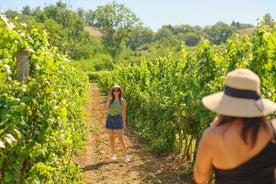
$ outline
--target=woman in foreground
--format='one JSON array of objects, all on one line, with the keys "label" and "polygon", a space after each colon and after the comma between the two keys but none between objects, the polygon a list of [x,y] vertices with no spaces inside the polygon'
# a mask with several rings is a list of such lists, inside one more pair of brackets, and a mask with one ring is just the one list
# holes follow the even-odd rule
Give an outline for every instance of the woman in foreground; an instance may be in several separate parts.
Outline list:
[{"label": "woman in foreground", "polygon": [[200,142],[196,159],[193,171],[194,179],[196,183],[208,183],[211,177],[214,170],[216,184],[275,184],[276,152],[276,144],[273,143],[276,141],[276,132],[272,122],[266,120],[266,116],[276,111],[276,104],[271,101],[261,97],[261,90],[260,79],[255,73],[248,69],[237,69],[228,73],[226,77],[224,91],[204,97],[202,100],[204,106],[208,109],[217,113],[217,116],[211,124],[205,131]]}]

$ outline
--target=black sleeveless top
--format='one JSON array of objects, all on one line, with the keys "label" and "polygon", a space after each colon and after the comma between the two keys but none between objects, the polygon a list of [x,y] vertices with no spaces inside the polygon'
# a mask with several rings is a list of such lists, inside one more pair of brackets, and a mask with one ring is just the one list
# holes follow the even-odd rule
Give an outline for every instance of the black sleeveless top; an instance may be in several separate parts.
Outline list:
[{"label": "black sleeveless top", "polygon": [[[270,141],[263,150],[254,157],[245,163],[232,169],[224,170],[215,168],[214,167],[216,184],[276,184],[275,171],[274,171],[276,167],[276,144],[272,143],[272,141]],[[276,132],[274,128],[274,140],[276,140]]]}]

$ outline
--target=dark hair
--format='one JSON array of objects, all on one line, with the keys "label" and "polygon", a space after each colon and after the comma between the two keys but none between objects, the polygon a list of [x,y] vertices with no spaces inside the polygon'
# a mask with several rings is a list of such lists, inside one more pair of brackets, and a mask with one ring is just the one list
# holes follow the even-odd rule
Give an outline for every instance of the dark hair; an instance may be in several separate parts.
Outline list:
[{"label": "dark hair", "polygon": [[246,144],[252,146],[250,147],[254,147],[255,144],[257,139],[257,135],[258,131],[261,126],[265,127],[266,126],[265,121],[266,123],[266,118],[264,117],[247,118],[237,117],[233,117],[229,116],[221,115],[221,120],[218,124],[218,126],[226,124],[233,121],[237,119],[241,119],[243,123],[242,127],[241,136],[242,139]]}]

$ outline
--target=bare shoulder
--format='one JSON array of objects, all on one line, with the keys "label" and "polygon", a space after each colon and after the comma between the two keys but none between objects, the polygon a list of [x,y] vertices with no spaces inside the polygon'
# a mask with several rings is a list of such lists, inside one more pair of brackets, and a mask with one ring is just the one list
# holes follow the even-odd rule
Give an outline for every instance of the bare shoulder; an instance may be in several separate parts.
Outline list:
[{"label": "bare shoulder", "polygon": [[127,104],[127,101],[123,98],[121,98],[121,102],[124,104]]},{"label": "bare shoulder", "polygon": [[209,135],[213,135],[216,131],[217,133],[217,129],[219,129],[215,126],[211,126],[207,128],[204,132],[204,134]]},{"label": "bare shoulder", "polygon": [[218,139],[216,135],[216,131],[215,127],[209,127],[204,131],[201,140],[200,138],[199,149],[202,156],[203,153],[205,158],[209,157],[210,158],[214,154],[214,150],[216,150],[216,146],[217,142]]},{"label": "bare shoulder", "polygon": [[218,133],[216,132],[218,132],[218,128],[214,126],[215,127],[209,127],[203,132],[203,136],[202,136],[204,139],[212,141],[212,140],[216,140],[217,138]]}]

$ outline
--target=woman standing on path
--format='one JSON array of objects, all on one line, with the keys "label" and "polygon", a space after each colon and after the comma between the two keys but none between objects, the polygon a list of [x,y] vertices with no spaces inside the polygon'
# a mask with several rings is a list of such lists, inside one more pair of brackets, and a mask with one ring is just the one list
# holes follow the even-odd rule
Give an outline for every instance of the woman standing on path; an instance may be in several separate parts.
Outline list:
[{"label": "woman standing on path", "polygon": [[116,160],[117,158],[115,152],[115,131],[125,156],[125,163],[131,162],[130,161],[129,157],[127,154],[127,150],[126,145],[123,138],[123,130],[125,129],[126,125],[126,109],[127,105],[126,100],[122,98],[122,94],[123,90],[119,85],[114,85],[110,90],[108,95],[108,99],[106,103],[106,107],[108,108],[108,114],[106,120],[106,128],[109,135],[111,150],[112,155],[111,160]]},{"label": "woman standing on path", "polygon": [[275,184],[276,152],[276,132],[272,122],[266,120],[266,116],[276,111],[276,104],[270,100],[262,98],[261,93],[261,85],[259,77],[255,73],[248,69],[237,69],[228,73],[226,77],[224,91],[207,96],[202,99],[203,105],[210,110],[216,112],[218,115],[209,128],[204,133],[200,142],[193,172],[196,183],[207,183],[212,173],[214,169],[216,184]]}]

